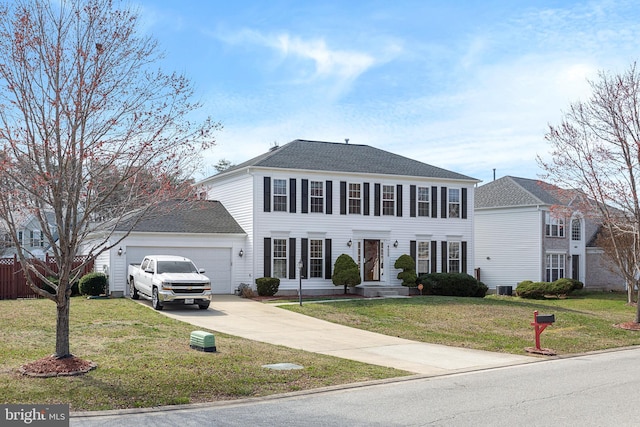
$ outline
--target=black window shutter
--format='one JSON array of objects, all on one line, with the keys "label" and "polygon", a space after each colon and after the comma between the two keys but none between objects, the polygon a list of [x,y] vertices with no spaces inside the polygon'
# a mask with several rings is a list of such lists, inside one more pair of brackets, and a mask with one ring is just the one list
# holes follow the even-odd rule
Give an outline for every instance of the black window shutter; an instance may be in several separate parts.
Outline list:
[{"label": "black window shutter", "polygon": [[271,277],[271,238],[264,238],[264,277]]},{"label": "black window shutter", "polygon": [[363,193],[364,197],[363,204],[363,214],[368,216],[369,214],[370,216],[370,184],[368,183],[363,183]]},{"label": "black window shutter", "polygon": [[347,184],[345,181],[341,181],[340,184],[340,214],[342,215],[346,215],[347,213]]},{"label": "black window shutter", "polygon": [[397,205],[396,208],[396,216],[401,217],[403,216],[402,206],[403,200],[403,196],[402,192],[403,186],[399,184],[396,187],[396,193],[397,191],[396,200]]},{"label": "black window shutter", "polygon": [[467,190],[466,188],[462,188],[461,202],[462,206],[462,218],[465,219],[467,218]]},{"label": "black window shutter", "polygon": [[446,218],[448,217],[447,210],[447,198],[448,200],[447,193],[447,187],[441,187],[441,218]]},{"label": "black window shutter", "polygon": [[[417,260],[417,243],[415,240],[411,240],[410,243],[410,256],[413,258],[414,262]],[[417,269],[417,264],[416,267]]]},{"label": "black window shutter", "polygon": [[437,267],[436,263],[437,257],[437,242],[435,241],[431,241],[431,248],[429,256],[430,256],[431,271],[432,273],[436,273],[437,271]]},{"label": "black window shutter", "polygon": [[289,279],[295,279],[296,277],[297,262],[296,261],[296,238],[289,238],[289,249],[288,247],[289,253]]},{"label": "black window shutter", "polygon": [[263,182],[264,190],[263,188],[264,200],[264,212],[270,212],[271,210],[271,181],[270,177],[264,177]]},{"label": "black window shutter", "polygon": [[290,178],[289,183],[289,212],[292,213],[296,213],[296,179],[294,178]]},{"label": "black window shutter", "polygon": [[308,204],[309,200],[308,189],[308,181],[307,179],[303,179],[301,180],[302,184],[301,205],[301,212],[304,213],[308,213]]},{"label": "black window shutter", "polygon": [[325,182],[326,192],[326,214],[332,214],[332,181],[329,180]]},{"label": "black window shutter", "polygon": [[325,274],[325,279],[331,279],[332,277],[332,251],[331,253],[332,247],[331,246],[332,240],[330,239],[325,239]]},{"label": "black window shutter", "polygon": [[467,273],[467,242],[462,240],[461,245],[461,255],[462,271],[463,273]]},{"label": "black window shutter", "polygon": [[430,199],[431,205],[431,217],[434,218],[438,218],[437,213],[438,207],[437,202],[437,187],[432,185],[431,190],[431,201]]},{"label": "black window shutter", "polygon": [[440,270],[444,273],[448,273],[448,261],[447,242],[442,240],[441,245],[441,262],[442,270]]},{"label": "black window shutter", "polygon": [[301,278],[308,278],[307,274],[308,256],[308,239],[306,238],[302,238],[301,241],[301,258],[303,261],[303,265],[301,273]]},{"label": "black window shutter", "polygon": [[417,205],[416,186],[411,184],[410,189],[410,217],[416,217],[417,215]]},{"label": "black window shutter", "polygon": [[381,187],[379,183],[375,183],[374,186],[374,215],[376,216],[380,216],[381,192]]}]

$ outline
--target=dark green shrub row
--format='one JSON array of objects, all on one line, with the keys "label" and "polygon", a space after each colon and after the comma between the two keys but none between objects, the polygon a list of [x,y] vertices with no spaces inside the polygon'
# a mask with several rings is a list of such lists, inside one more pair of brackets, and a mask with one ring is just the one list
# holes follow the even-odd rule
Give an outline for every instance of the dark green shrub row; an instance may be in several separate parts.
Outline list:
[{"label": "dark green shrub row", "polygon": [[423,294],[450,296],[473,297],[484,297],[488,291],[488,287],[483,283],[477,280],[472,276],[465,273],[429,273],[431,274],[422,275],[417,279],[416,283],[423,285]]},{"label": "dark green shrub row", "polygon": [[92,272],[87,274],[82,277],[79,282],[79,290],[82,295],[97,296],[105,293],[106,288],[107,284],[107,278],[105,274],[96,272]]},{"label": "dark green shrub row", "polygon": [[516,288],[516,295],[523,298],[534,299],[542,299],[549,296],[556,296],[554,297],[566,296],[575,290],[579,290],[583,288],[583,283],[577,280],[566,278],[562,278],[552,282],[540,282],[524,281],[519,283]]},{"label": "dark green shrub row", "polygon": [[274,296],[278,291],[280,282],[280,278],[265,277],[260,278],[256,278],[255,282],[257,286],[257,291],[259,296]]}]

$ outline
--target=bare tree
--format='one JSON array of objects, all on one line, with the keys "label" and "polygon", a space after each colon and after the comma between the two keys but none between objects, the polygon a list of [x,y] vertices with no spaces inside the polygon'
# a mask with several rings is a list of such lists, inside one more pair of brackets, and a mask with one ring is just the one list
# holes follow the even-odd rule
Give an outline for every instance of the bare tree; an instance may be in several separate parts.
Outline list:
[{"label": "bare tree", "polygon": [[[627,278],[627,301],[630,305],[634,303],[634,292],[638,285],[638,276],[634,274],[635,270],[634,262],[636,257],[633,244],[633,236],[630,234],[623,234],[613,237],[609,235],[610,230],[606,228],[602,228],[598,233],[595,240],[595,245],[603,250],[604,260],[612,261],[606,264],[610,271]],[[628,275],[621,274],[621,268]],[[633,276],[633,282],[629,282]],[[613,242],[617,243],[614,246]]]},{"label": "bare tree", "polygon": [[[581,190],[586,196],[580,208],[583,214],[595,217],[601,222],[610,241],[610,253],[627,285],[633,289],[640,266],[638,256],[640,249],[640,202],[638,194],[638,184],[640,176],[640,76],[635,63],[625,72],[620,74],[600,73],[598,80],[589,82],[593,93],[588,100],[573,103],[559,125],[550,126],[546,138],[552,146],[550,161],[538,160],[547,173],[546,178],[562,187]],[[640,304],[635,316],[635,323],[640,323]],[[624,255],[631,254],[632,260]]]},{"label": "bare tree", "polygon": [[[201,152],[214,143],[213,133],[220,125],[208,119],[193,124],[188,118],[201,105],[191,101],[193,93],[190,82],[182,75],[164,73],[154,65],[161,56],[156,43],[152,38],[139,35],[137,12],[110,0],[16,0],[0,7],[0,216],[6,223],[20,260],[30,285],[38,294],[55,302],[57,307],[56,357],[70,357],[69,314],[71,283],[78,279],[83,266],[73,267],[74,258],[85,244],[89,263],[100,253],[111,248],[108,243],[114,225],[133,208],[149,216],[163,200],[188,197],[189,185],[178,185],[198,167]],[[58,282],[54,283],[36,269],[35,262],[22,251],[16,228],[16,217],[22,214],[35,215],[57,265]],[[105,211],[114,220],[97,229],[93,219]],[[36,279],[42,280],[55,290],[53,294],[37,286]],[[46,211],[55,215],[55,228],[47,225]],[[99,240],[87,240],[89,234],[102,236]]]}]

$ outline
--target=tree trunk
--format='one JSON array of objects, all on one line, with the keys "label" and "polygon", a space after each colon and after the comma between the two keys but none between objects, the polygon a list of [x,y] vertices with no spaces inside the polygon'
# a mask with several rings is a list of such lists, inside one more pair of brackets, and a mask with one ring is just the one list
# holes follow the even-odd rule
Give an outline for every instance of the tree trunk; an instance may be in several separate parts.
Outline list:
[{"label": "tree trunk", "polygon": [[636,323],[640,323],[640,286],[638,289],[637,301],[638,301],[636,308],[636,310],[634,322]]},{"label": "tree trunk", "polygon": [[347,286],[345,283],[344,288],[344,294],[347,294]]},{"label": "tree trunk", "polygon": [[56,344],[55,357],[59,358],[63,358],[71,356],[70,352],[69,335],[69,318],[70,296],[62,289],[57,290],[63,294],[58,297],[57,306],[56,333]]}]

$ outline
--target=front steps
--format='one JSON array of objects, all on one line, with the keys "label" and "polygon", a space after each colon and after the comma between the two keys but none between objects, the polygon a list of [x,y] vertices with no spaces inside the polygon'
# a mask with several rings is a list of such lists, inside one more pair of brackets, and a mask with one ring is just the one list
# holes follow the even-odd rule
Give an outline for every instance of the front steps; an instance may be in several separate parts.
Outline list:
[{"label": "front steps", "polygon": [[409,288],[404,286],[393,286],[371,285],[359,285],[354,288],[352,288],[351,292],[355,292],[357,295],[361,295],[367,298],[380,297],[388,298],[399,297],[405,297],[409,296]]}]

